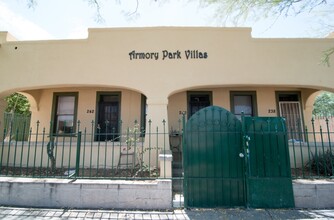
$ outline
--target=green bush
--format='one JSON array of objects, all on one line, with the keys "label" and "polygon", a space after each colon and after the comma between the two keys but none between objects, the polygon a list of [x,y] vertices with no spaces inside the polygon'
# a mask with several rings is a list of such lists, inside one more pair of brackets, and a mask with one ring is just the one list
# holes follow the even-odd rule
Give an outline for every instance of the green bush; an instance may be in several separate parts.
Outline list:
[{"label": "green bush", "polygon": [[307,168],[313,172],[318,175],[327,176],[333,176],[334,170],[333,165],[334,167],[334,156],[333,152],[329,149],[327,149],[324,153],[314,154],[312,152],[312,158],[308,163],[306,166],[307,166]]}]

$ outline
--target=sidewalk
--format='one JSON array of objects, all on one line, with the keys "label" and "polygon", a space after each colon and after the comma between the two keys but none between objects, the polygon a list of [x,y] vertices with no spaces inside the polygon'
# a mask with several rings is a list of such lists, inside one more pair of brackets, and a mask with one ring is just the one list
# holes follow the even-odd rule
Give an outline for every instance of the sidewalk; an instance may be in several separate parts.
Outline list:
[{"label": "sidewalk", "polygon": [[0,206],[0,219],[7,219],[9,220],[20,219],[24,220],[29,219],[72,219],[124,219],[128,220],[133,219],[154,219],[165,220],[163,219],[199,220],[210,219],[208,220],[223,219],[233,220],[244,219],[250,220],[255,219],[308,219],[334,219],[334,210],[301,210],[289,209],[285,210],[279,209],[206,209],[179,210],[169,211],[127,211],[105,210],[83,210],[61,209],[51,209],[29,208],[5,207]]}]

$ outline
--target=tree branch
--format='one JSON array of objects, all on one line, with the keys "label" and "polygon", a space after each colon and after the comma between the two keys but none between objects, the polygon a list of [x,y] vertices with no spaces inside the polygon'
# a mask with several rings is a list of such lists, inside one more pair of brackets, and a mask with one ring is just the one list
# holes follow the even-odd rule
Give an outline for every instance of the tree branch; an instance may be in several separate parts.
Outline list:
[{"label": "tree branch", "polygon": [[136,0],[136,7],[134,11],[128,14],[128,16],[131,16],[137,13],[138,11],[139,4],[139,0]]},{"label": "tree branch", "polygon": [[28,8],[35,8],[37,4],[37,1],[35,0],[27,0],[27,4]]},{"label": "tree branch", "polygon": [[330,57],[334,55],[334,47],[331,48],[323,52],[323,56],[321,62],[323,64],[327,65],[329,68],[330,64]]},{"label": "tree branch", "polygon": [[103,23],[105,21],[101,14],[101,10],[100,3],[99,4],[98,0],[88,0],[88,4],[95,8],[96,11],[95,20],[97,23]]},{"label": "tree branch", "polygon": [[279,16],[283,15],[287,16],[292,14],[297,15],[303,12],[309,12],[320,5],[328,4],[326,0],[201,0],[209,5],[214,4],[219,7],[219,11],[220,18],[224,18],[225,21],[230,20],[237,23],[240,19],[245,20],[251,17],[257,20],[263,17],[272,16]]}]

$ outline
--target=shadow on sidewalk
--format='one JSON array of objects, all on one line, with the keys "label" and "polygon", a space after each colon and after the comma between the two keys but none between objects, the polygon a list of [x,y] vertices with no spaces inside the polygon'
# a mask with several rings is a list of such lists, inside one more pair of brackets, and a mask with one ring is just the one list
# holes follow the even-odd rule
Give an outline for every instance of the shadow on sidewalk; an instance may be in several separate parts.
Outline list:
[{"label": "shadow on sidewalk", "polygon": [[189,218],[189,219],[193,220],[212,219],[210,220],[217,219],[245,219],[249,220],[270,219],[312,219],[317,218],[334,219],[334,210],[309,210],[287,209],[245,209],[239,208],[241,209],[195,209],[185,210],[185,212]]}]

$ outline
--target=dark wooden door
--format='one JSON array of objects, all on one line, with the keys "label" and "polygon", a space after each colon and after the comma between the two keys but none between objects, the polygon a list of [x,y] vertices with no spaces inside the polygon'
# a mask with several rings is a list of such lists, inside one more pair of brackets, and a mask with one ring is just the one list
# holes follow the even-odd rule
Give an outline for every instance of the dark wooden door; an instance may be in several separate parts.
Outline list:
[{"label": "dark wooden door", "polygon": [[96,139],[102,141],[108,140],[111,141],[116,140],[119,136],[119,121],[120,109],[119,96],[117,95],[100,95],[100,100],[98,104],[98,127]]}]

